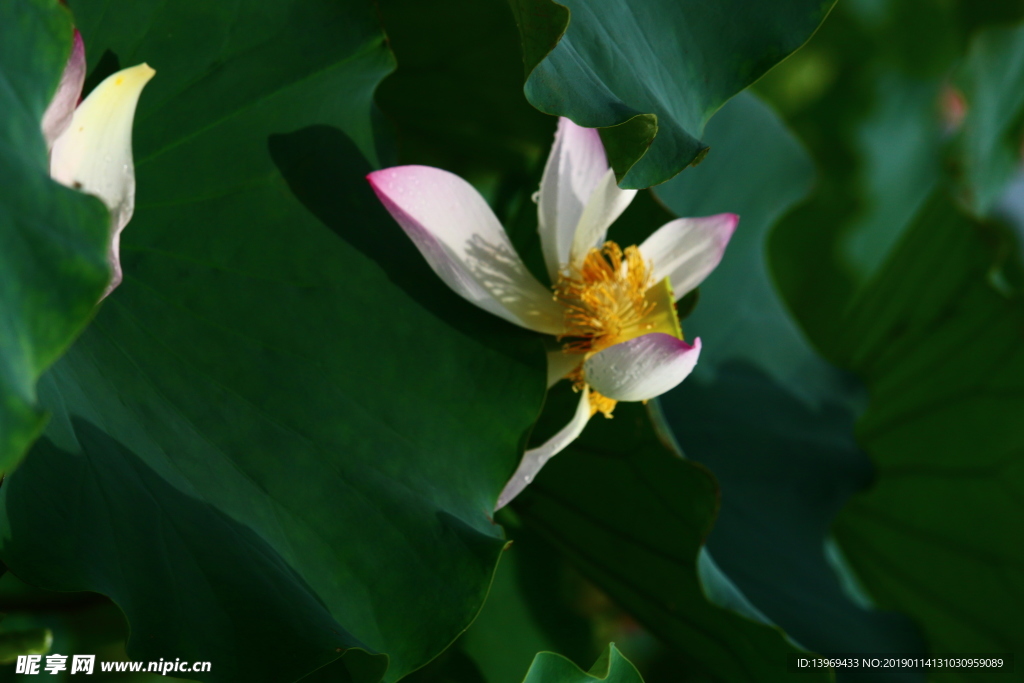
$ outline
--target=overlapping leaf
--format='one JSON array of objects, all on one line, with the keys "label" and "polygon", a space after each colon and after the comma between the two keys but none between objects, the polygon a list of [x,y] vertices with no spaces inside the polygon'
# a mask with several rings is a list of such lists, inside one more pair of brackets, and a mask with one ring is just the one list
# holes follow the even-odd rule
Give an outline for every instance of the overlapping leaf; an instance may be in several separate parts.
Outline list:
[{"label": "overlapping leaf", "polygon": [[[823,361],[809,345],[773,290],[766,254],[767,235],[780,215],[808,192],[812,173],[807,155],[770,109],[747,94],[729,103],[709,127],[708,136],[720,154],[658,189],[658,196],[679,215],[708,215],[732,209],[742,218],[722,264],[701,288],[701,303],[685,324],[689,334],[703,337],[704,349],[697,373],[660,400],[662,412],[686,455],[710,467],[722,485],[722,510],[707,544],[715,560],[759,610],[805,647],[824,652],[914,652],[923,646],[908,620],[863,608],[847,596],[825,553],[831,521],[850,495],[868,485],[873,475],[870,463],[854,442],[853,425],[859,390],[854,381]],[[839,679],[858,680],[858,674],[842,671]],[[894,675],[869,671],[870,681]]]},{"label": "overlapping leaf", "polygon": [[18,576],[46,588],[103,592],[121,606],[132,625],[128,651],[136,659],[211,660],[210,680],[295,680],[324,664],[316,679],[397,679],[433,658],[468,625],[483,601],[504,537],[489,517],[498,493],[513,468],[544,395],[543,353],[538,340],[474,309],[443,287],[373,197],[362,178],[377,160],[371,113],[371,92],[393,65],[370,2],[249,0],[232,4],[146,1],[72,3],[92,62],[149,63],[158,71],[136,117],[137,210],[121,244],[126,282],[106,301],[90,329],[45,379],[44,401],[56,417],[22,468],[4,482],[1,557]]},{"label": "overlapping leaf", "polygon": [[[698,553],[713,522],[718,506],[716,481],[704,468],[680,459],[658,441],[643,405],[619,404],[613,421],[593,420],[578,442],[548,463],[535,482],[512,504],[517,514],[563,553],[615,602],[671,647],[687,665],[679,674],[680,679],[771,682],[788,680],[786,653],[798,651],[779,630],[711,603],[704,593],[697,565]],[[809,680],[831,680],[830,671],[810,675]]]},{"label": "overlapping leaf", "polygon": [[[1024,592],[1024,555],[1013,539],[1024,533],[1020,505],[1024,468],[1019,457],[1024,445],[1018,418],[1024,406],[1024,307],[1019,292],[999,291],[991,276],[1000,266],[988,240],[997,236],[964,215],[940,194],[919,213],[901,245],[879,276],[859,296],[843,320],[844,326],[861,332],[829,350],[864,378],[872,398],[857,435],[876,463],[879,481],[869,492],[853,500],[836,529],[853,566],[880,603],[916,615],[928,635],[932,649],[939,652],[1007,653],[1020,649],[1024,638],[1017,615]],[[935,680],[969,680],[962,671],[935,672]]]},{"label": "overlapping leaf", "polygon": [[36,399],[36,383],[40,375],[56,360],[89,319],[109,277],[106,261],[106,246],[109,220],[103,203],[50,181],[47,151],[40,126],[44,112],[58,84],[71,47],[72,29],[69,13],[54,0],[27,0],[0,6],[0,472],[13,468],[46,424],[46,416]]},{"label": "overlapping leaf", "polygon": [[601,133],[622,186],[640,188],[662,183],[702,156],[708,148],[701,141],[704,125],[724,102],[746,87],[806,41],[835,4],[828,0],[789,0],[767,3],[738,0],[710,3],[698,1],[656,0],[640,3],[623,0],[582,1],[512,0],[522,36],[527,78],[524,92],[532,104],[543,112],[568,117],[587,127],[609,127]]},{"label": "overlapping leaf", "polygon": [[[970,43],[962,28],[985,23],[944,21],[945,31],[919,37],[915,51],[870,51],[870,45],[898,45],[903,35],[918,35],[917,26],[904,20],[916,2],[879,3],[876,16],[845,16],[835,34],[822,33],[820,51],[834,59],[838,76],[818,101],[793,117],[828,179],[810,202],[781,223],[771,243],[772,266],[784,296],[815,344],[830,360],[862,377],[868,391],[868,406],[857,428],[858,441],[875,463],[876,479],[869,491],[854,498],[837,522],[836,533],[852,566],[878,604],[916,617],[934,651],[996,653],[1018,649],[1024,636],[1019,627],[1024,563],[1018,545],[1008,539],[1019,537],[1020,441],[1022,317],[1015,248],[1006,232],[965,215],[950,196],[968,197],[976,208],[990,205],[1007,179],[1007,154],[1014,133],[1013,94],[995,74],[1016,82],[1011,28],[985,29],[967,62],[967,121],[963,143],[950,150],[951,169],[965,172],[969,193],[951,190],[940,163],[943,140],[959,123],[954,115],[940,120],[942,82],[953,75],[957,54]],[[972,680],[971,672],[948,670],[929,674],[938,681]],[[947,19],[971,13],[968,3],[947,8]],[[915,130],[912,141],[900,133]],[[988,60],[984,75],[976,69]]]}]

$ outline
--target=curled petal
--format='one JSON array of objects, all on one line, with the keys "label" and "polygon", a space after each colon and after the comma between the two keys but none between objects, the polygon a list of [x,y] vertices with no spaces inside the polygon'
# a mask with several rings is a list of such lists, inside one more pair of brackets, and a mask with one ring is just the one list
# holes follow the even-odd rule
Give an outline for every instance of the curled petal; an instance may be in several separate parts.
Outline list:
[{"label": "curled petal", "polygon": [[48,149],[52,148],[55,141],[69,126],[81,94],[86,74],[86,67],[84,43],[79,31],[75,28],[72,48],[59,85],[42,119],[42,129]]},{"label": "curled petal", "polygon": [[132,151],[132,126],[137,103],[142,90],[155,73],[147,64],[141,64],[112,74],[96,87],[75,111],[71,123],[54,143],[51,155],[50,173],[53,178],[65,185],[99,197],[111,212],[112,219],[109,258],[114,277],[104,296],[119,284],[122,276],[119,258],[119,236],[133,214],[135,199],[135,178]]},{"label": "curled petal", "polygon": [[549,459],[563,450],[582,433],[591,415],[589,396],[589,389],[584,388],[574,415],[570,422],[540,447],[526,451],[516,471],[506,485],[499,497],[495,510],[499,510],[510,502],[530,484]]},{"label": "curled petal", "polygon": [[579,126],[563,116],[559,121],[554,143],[547,161],[541,183],[538,202],[538,220],[540,237],[546,265],[552,282],[556,281],[560,266],[568,263],[575,232],[589,199],[609,169],[605,152],[597,130]]},{"label": "curled petal", "polygon": [[657,230],[640,245],[640,252],[646,261],[653,263],[653,281],[668,277],[677,300],[697,287],[719,264],[739,220],[736,214],[726,213],[700,218],[682,218],[671,221]]},{"label": "curled petal", "polygon": [[660,333],[649,333],[612,346],[590,357],[584,364],[584,376],[590,386],[604,396],[619,401],[642,401],[656,397],[674,388],[688,376],[696,365],[701,347],[700,338],[695,339],[692,346],[670,334]]},{"label": "curled petal", "polygon": [[570,263],[579,268],[590,249],[603,243],[609,227],[625,210],[635,197],[637,190],[622,190],[617,185],[613,169],[609,168],[590,197],[576,228],[570,252]]},{"label": "curled petal", "polygon": [[505,231],[482,196],[466,181],[444,170],[423,166],[400,166],[372,172],[367,178],[379,199],[412,240],[437,275],[454,291],[472,303],[517,325],[548,334],[559,334],[563,327],[561,310],[550,292],[530,274],[513,247]]}]

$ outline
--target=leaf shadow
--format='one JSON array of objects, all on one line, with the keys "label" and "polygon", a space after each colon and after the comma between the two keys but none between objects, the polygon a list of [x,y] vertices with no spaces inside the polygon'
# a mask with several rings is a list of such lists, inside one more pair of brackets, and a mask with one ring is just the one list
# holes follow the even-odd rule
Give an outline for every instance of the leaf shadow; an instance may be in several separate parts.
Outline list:
[{"label": "leaf shadow", "polygon": [[341,130],[327,125],[315,125],[290,133],[269,136],[268,146],[271,157],[296,198],[326,227],[377,264],[393,283],[424,308],[461,333],[479,340],[489,348],[543,370],[542,340],[539,335],[517,327],[479,309],[452,292],[431,269],[408,237],[382,206],[366,180],[366,175],[374,169],[353,141]]},{"label": "leaf shadow", "polygon": [[[854,441],[854,416],[846,406],[828,404],[812,409],[751,363],[731,361],[718,366],[712,382],[693,377],[659,399],[662,411],[687,456],[712,469],[721,486],[721,511],[706,544],[718,565],[756,606],[802,645],[816,652],[925,652],[925,644],[917,627],[904,615],[865,608],[850,599],[829,561],[825,548],[833,521],[851,495],[871,485],[875,475],[872,464]],[[876,680],[919,681],[918,672],[867,672],[843,671],[838,678],[845,681]]]},{"label": "leaf shadow", "polygon": [[[130,624],[129,654],[136,660],[151,661],[175,657],[213,663],[212,680],[291,679],[295,674],[329,664],[345,652],[363,649],[376,667],[386,666],[387,658],[375,654],[336,620],[317,593],[280,553],[260,535],[210,503],[180,489],[127,446],[85,418],[70,417],[81,452],[69,452],[44,436],[21,466],[4,484],[5,536],[3,553],[14,575],[23,575],[44,589],[60,591],[93,590],[107,595],[122,609]],[[253,658],[246,653],[278,650],[289,654],[272,660]],[[239,644],[235,651],[223,648],[226,641]],[[52,539],[40,547],[40,537]]]}]

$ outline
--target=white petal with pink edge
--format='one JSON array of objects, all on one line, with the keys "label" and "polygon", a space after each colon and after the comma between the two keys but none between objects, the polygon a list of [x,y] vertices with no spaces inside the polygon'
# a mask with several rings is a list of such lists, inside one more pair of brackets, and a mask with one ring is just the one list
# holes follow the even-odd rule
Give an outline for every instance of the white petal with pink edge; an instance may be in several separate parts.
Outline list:
[{"label": "white petal with pink edge", "polygon": [[701,345],[699,338],[691,345],[669,334],[661,333],[650,333],[612,346],[590,357],[584,364],[584,375],[587,382],[597,392],[617,401],[643,401],[659,396],[680,384],[692,371],[698,361]]},{"label": "white petal with pink edge", "polygon": [[570,253],[570,263],[579,268],[588,251],[604,242],[608,229],[630,204],[636,195],[637,190],[623,190],[618,187],[613,170],[609,168],[588,201],[575,232]]},{"label": "white petal with pink edge", "polygon": [[54,143],[50,160],[51,177],[63,184],[99,197],[111,211],[111,239],[109,256],[113,277],[104,296],[119,284],[122,276],[119,258],[119,235],[133,214],[135,202],[135,177],[132,150],[132,127],[137,103],[142,90],[155,73],[147,64],[142,64],[116,72],[101,82],[75,110],[70,124]]},{"label": "white petal with pink edge", "polygon": [[504,229],[482,196],[465,180],[444,170],[423,166],[399,166],[372,172],[367,178],[379,199],[412,240],[437,275],[454,291],[477,306],[522,327],[549,334],[559,334],[563,327],[563,315],[550,290],[541,285],[529,272],[514,249]]},{"label": "white petal with pink edge", "polygon": [[42,129],[48,149],[52,148],[55,141],[69,126],[82,91],[86,72],[85,50],[81,34],[75,28],[73,38],[72,49],[57,89],[42,119]]},{"label": "white petal with pink edge", "polygon": [[739,220],[736,214],[727,213],[700,218],[682,218],[671,221],[657,230],[640,245],[639,249],[644,259],[653,264],[652,281],[657,282],[668,276],[677,300],[697,287],[719,264]]},{"label": "white petal with pink edge", "polygon": [[529,485],[550,458],[562,451],[582,433],[591,415],[588,388],[581,392],[580,400],[574,415],[569,423],[540,447],[526,451],[517,469],[500,495],[495,509],[496,511],[507,505]]},{"label": "white petal with pink edge", "polygon": [[589,200],[610,167],[597,129],[580,127],[563,116],[559,121],[554,143],[547,161],[541,183],[538,202],[538,221],[541,243],[549,275],[553,283],[557,278],[559,268],[568,262],[575,232]]}]

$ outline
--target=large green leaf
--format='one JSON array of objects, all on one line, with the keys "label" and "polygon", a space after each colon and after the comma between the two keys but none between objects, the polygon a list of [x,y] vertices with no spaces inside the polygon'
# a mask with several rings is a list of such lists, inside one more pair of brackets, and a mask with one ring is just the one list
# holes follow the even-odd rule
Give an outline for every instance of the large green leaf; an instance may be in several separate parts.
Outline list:
[{"label": "large green leaf", "polygon": [[[994,653],[1018,652],[1024,643],[1019,614],[1024,607],[1024,550],[1014,540],[1024,534],[1020,505],[1024,474],[1019,455],[1024,445],[1019,416],[1024,408],[1024,310],[1019,289],[1007,290],[994,275],[1002,271],[1000,252],[990,244],[998,235],[964,216],[940,193],[920,212],[901,245],[876,280],[861,293],[842,321],[843,328],[859,331],[828,350],[865,379],[872,401],[858,428],[858,438],[877,463],[877,483],[868,493],[854,499],[841,517],[836,530],[852,564],[880,604],[908,612],[919,618],[934,651]],[[935,672],[936,681],[970,680],[963,672]]]},{"label": "large green leaf", "polygon": [[466,178],[497,200],[495,208],[501,213],[502,186],[537,184],[529,174],[541,168],[554,135],[554,120],[530,106],[522,93],[522,70],[516,25],[506,0],[380,0],[381,19],[398,62],[397,70],[383,81],[376,98],[384,114],[395,126],[400,162],[438,166]]},{"label": "large green leaf", "polygon": [[522,683],[643,683],[643,680],[632,663],[623,656],[613,644],[608,649],[587,673],[583,671],[569,660],[555,653],[543,652],[537,654]]},{"label": "large green leaf", "polygon": [[[698,554],[718,509],[716,480],[702,467],[677,457],[657,439],[643,405],[626,403],[617,406],[614,420],[593,419],[580,439],[551,461],[512,505],[523,521],[553,543],[592,581],[649,630],[671,646],[687,665],[678,675],[680,680],[701,680],[701,676],[724,681],[774,682],[790,680],[784,664],[787,653],[800,651],[785,639],[781,631],[712,603],[705,594],[698,568]],[[831,680],[830,672],[822,670],[807,680]],[[562,398],[571,405],[572,391]]]},{"label": "large green leaf", "polygon": [[[543,352],[538,339],[473,308],[442,285],[362,180],[374,162],[376,142],[371,134],[371,94],[393,63],[369,2],[251,0],[231,3],[134,1],[73,4],[91,56],[108,52],[123,64],[148,61],[158,72],[140,106],[136,124],[137,210],[121,244],[126,281],[107,299],[91,328],[45,379],[45,401],[56,415],[46,436],[1,491],[4,514],[0,555],[18,577],[50,589],[98,591],[114,598],[132,624],[128,652],[137,659],[183,658],[214,662],[208,680],[294,680],[355,647],[388,656],[386,680],[396,680],[432,659],[468,625],[481,605],[505,540],[489,517],[498,493],[513,470],[544,396]],[[317,676],[376,680],[386,663],[352,655]]]},{"label": "large green leaf", "polygon": [[[911,652],[921,650],[922,643],[907,619],[866,609],[847,596],[826,555],[826,543],[834,516],[851,494],[867,486],[874,474],[870,463],[854,442],[853,427],[860,387],[823,360],[809,345],[774,290],[766,255],[767,236],[781,214],[808,193],[813,175],[807,154],[770,109],[748,94],[732,100],[709,125],[707,135],[719,154],[656,190],[659,197],[678,215],[705,215],[734,210],[742,217],[722,263],[701,287],[701,303],[685,324],[688,334],[703,338],[702,358],[695,374],[659,400],[663,415],[686,455],[710,467],[722,486],[722,508],[707,544],[715,560],[757,608],[803,646],[822,652]],[[842,671],[839,680],[905,680],[906,673]]]},{"label": "large green leaf", "polygon": [[532,104],[543,112],[568,117],[583,126],[608,128],[601,132],[622,187],[642,188],[664,182],[704,155],[708,147],[700,141],[705,124],[724,102],[749,85],[806,41],[832,8],[834,0],[788,0],[770,3],[742,0],[709,3],[698,0],[596,0],[510,0],[520,27],[527,74],[525,93]]},{"label": "large green leaf", "polygon": [[[839,15],[811,46],[835,60],[838,75],[822,97],[792,118],[822,168],[822,183],[811,201],[780,223],[770,243],[771,266],[786,301],[819,350],[833,362],[863,379],[870,400],[856,430],[858,442],[875,463],[876,477],[870,490],[854,497],[838,519],[835,532],[850,563],[877,604],[915,616],[934,651],[994,653],[1017,650],[1024,641],[1019,619],[1024,573],[1020,546],[1011,540],[1020,536],[1020,416],[1024,368],[1021,357],[1022,313],[1014,245],[1006,234],[967,216],[950,200],[941,162],[943,132],[937,105],[941,86],[970,40],[961,23],[942,20],[943,31],[920,37],[913,52],[871,51],[871,46],[899,44],[900,36],[920,34],[912,15],[921,3],[896,0],[877,4],[877,16]],[[1022,87],[1014,51],[998,40],[972,55],[967,72],[976,71],[967,111],[977,102],[962,145],[949,150],[952,170],[965,169],[974,199],[999,196],[1006,178],[1004,137],[1013,131],[1012,89]],[[972,672],[946,670],[929,674],[936,681],[973,680]],[[984,42],[1013,35],[1000,28],[978,39]],[[938,15],[950,20],[962,9],[951,3]],[[987,60],[989,74],[982,78],[976,67]],[[856,243],[865,259],[851,258]],[[912,141],[902,133],[916,131]]]},{"label": "large green leaf", "polygon": [[40,126],[43,114],[57,86],[71,48],[72,28],[69,13],[54,0],[27,0],[0,5],[0,275],[0,471],[10,471],[44,427],[47,417],[36,401],[36,383],[40,375],[59,357],[90,317],[109,277],[105,251],[110,220],[102,202],[54,183],[49,177],[47,152]]}]

